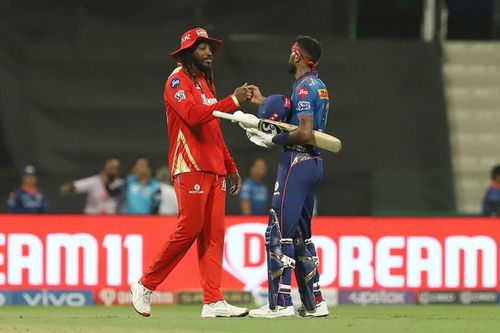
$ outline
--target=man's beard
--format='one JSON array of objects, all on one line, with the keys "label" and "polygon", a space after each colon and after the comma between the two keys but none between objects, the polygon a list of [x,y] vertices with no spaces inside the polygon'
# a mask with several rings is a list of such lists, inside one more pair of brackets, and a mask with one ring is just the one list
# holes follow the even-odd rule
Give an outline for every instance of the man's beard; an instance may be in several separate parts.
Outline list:
[{"label": "man's beard", "polygon": [[197,57],[192,56],[192,62],[193,64],[196,68],[198,70],[201,72],[205,72],[211,69],[211,63],[210,65],[206,65],[202,62],[204,61],[196,58]]},{"label": "man's beard", "polygon": [[296,74],[297,70],[296,65],[292,63],[289,63],[288,66],[288,73],[293,75]]}]

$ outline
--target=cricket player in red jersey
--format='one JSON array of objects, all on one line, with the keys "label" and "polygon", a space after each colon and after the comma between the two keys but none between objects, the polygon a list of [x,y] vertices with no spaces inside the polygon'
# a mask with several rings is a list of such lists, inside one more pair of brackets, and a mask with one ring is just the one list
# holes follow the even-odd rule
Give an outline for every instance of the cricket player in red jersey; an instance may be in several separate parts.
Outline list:
[{"label": "cricket player in red jersey", "polygon": [[183,257],[196,240],[203,299],[202,317],[236,317],[248,315],[248,309],[232,306],[225,301],[220,289],[221,285],[223,246],[225,233],[224,226],[226,186],[226,174],[231,182],[230,194],[238,195],[241,185],[241,180],[236,166],[224,142],[218,118],[213,117],[212,111],[232,112],[238,109],[240,104],[252,98],[252,92],[244,85],[235,89],[233,94],[217,101],[212,69],[212,56],[223,41],[209,37],[205,29],[197,28],[185,32],[181,37],[180,48],[171,54],[178,62],[178,67],[171,73],[166,82],[164,96],[166,108],[169,143],[169,163],[179,207],[178,226],[164,246],[160,254],[140,280],[131,284],[133,304],[136,311],[143,316],[150,316],[150,294],[161,284]]}]

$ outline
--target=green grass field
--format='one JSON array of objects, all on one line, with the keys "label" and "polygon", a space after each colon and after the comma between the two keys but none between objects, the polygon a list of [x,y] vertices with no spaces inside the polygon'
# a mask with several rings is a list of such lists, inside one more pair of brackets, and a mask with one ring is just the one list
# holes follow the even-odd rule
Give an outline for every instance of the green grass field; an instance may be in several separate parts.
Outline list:
[{"label": "green grass field", "polygon": [[329,317],[312,319],[294,318],[267,320],[249,318],[200,319],[200,306],[158,306],[153,308],[153,316],[149,318],[141,318],[129,307],[88,307],[78,308],[30,307],[18,306],[0,307],[0,332],[38,332],[42,333],[77,332],[118,332],[122,333],[135,332],[257,332],[261,333],[274,332],[278,333],[297,332],[319,333],[328,332],[401,332],[405,333],[416,332],[500,332],[500,306],[382,306],[374,307],[344,306],[332,308]]}]

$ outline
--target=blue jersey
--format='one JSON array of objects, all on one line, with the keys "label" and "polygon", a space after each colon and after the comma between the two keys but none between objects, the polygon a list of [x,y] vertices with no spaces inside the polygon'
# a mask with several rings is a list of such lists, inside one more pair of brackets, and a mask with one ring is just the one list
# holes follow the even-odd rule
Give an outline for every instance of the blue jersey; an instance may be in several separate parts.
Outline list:
[{"label": "blue jersey", "polygon": [[48,202],[45,196],[42,192],[38,190],[32,191],[28,191],[21,187],[15,191],[10,194],[7,203],[8,213],[24,213],[29,214],[48,213]]},{"label": "blue jersey", "polygon": [[500,216],[500,202],[500,187],[493,185],[487,189],[483,199],[482,208],[482,216]]},{"label": "blue jersey", "polygon": [[127,214],[149,214],[156,213],[159,207],[161,196],[160,183],[156,180],[152,178],[144,185],[140,183],[137,177],[131,175],[127,177],[125,187],[126,187],[125,194],[125,199],[126,203],[125,212]]},{"label": "blue jersey", "polygon": [[[299,124],[299,117],[305,115],[313,115],[313,129],[319,131],[325,131],[329,108],[329,99],[328,92],[325,85],[321,79],[319,79],[317,72],[312,71],[306,73],[297,79],[294,84],[291,99],[292,106],[290,115],[288,121],[290,124],[297,125]],[[308,153],[315,155],[320,155],[319,149],[308,145]]]},{"label": "blue jersey", "polygon": [[266,215],[268,212],[267,200],[268,198],[268,191],[267,187],[264,183],[260,183],[250,178],[246,178],[243,182],[240,195],[240,200],[250,200],[251,204],[251,215]]}]

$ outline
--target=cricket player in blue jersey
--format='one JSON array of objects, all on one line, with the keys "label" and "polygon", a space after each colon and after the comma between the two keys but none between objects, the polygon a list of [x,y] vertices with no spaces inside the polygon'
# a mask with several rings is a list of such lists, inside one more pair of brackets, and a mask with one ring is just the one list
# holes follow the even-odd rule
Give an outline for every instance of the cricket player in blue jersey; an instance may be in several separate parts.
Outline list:
[{"label": "cricket player in blue jersey", "polygon": [[[323,299],[319,287],[318,260],[315,247],[311,240],[311,224],[316,190],[323,177],[323,161],[319,148],[305,144],[313,135],[313,130],[321,131],[325,129],[329,107],[328,92],[325,85],[319,78],[316,69],[321,52],[321,45],[317,40],[307,36],[298,36],[291,49],[289,60],[289,71],[295,78],[291,100],[281,95],[272,95],[265,98],[257,86],[249,86],[253,93],[252,103],[259,104],[259,118],[266,118],[298,125],[297,130],[275,134],[266,133],[250,128],[246,129],[248,138],[256,144],[269,148],[276,144],[283,146],[284,152],[279,164],[266,236],[266,247],[268,262],[269,305],[250,311],[249,316],[254,317],[272,318],[298,315],[310,317],[323,317],[329,314],[326,303]],[[291,272],[293,268],[297,279],[302,305],[294,309],[291,297]]]},{"label": "cricket player in blue jersey", "polygon": [[48,213],[48,202],[46,197],[42,191],[38,188],[38,180],[35,168],[34,166],[29,165],[22,169],[22,182],[21,186],[10,194],[7,203],[7,211],[10,213],[38,214]]}]

